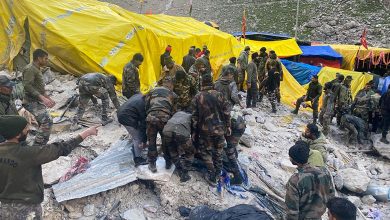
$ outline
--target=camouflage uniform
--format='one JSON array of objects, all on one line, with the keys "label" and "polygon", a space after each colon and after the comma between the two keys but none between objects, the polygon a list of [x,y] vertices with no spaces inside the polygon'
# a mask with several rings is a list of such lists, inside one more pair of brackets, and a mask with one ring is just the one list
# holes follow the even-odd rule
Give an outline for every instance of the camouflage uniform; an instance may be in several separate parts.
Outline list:
[{"label": "camouflage uniform", "polygon": [[35,137],[34,144],[37,145],[45,145],[49,140],[52,127],[53,123],[52,118],[47,110],[46,106],[42,104],[39,99],[39,95],[46,96],[45,86],[42,73],[32,62],[23,70],[23,83],[25,95],[23,101],[25,109],[34,115],[39,125],[39,127]]},{"label": "camouflage uniform", "polygon": [[351,90],[349,85],[344,84],[340,86],[340,89],[337,102],[337,124],[340,125],[342,115],[346,113],[350,113],[350,109],[352,102],[352,95]]},{"label": "camouflage uniform", "polygon": [[200,90],[200,77],[201,73],[198,70],[195,64],[191,66],[188,72],[189,76],[190,75],[194,78],[195,82],[195,87],[196,85],[197,90]]},{"label": "camouflage uniform", "polygon": [[120,105],[118,99],[116,95],[115,89],[113,84],[109,78],[103,74],[99,73],[90,73],[82,76],[79,81],[79,104],[76,117],[73,120],[75,124],[79,119],[81,119],[83,115],[88,104],[89,100],[92,100],[94,104],[97,104],[95,97],[102,99],[102,120],[104,121],[108,119],[107,110],[109,107],[109,97],[117,110]]},{"label": "camouflage uniform", "polygon": [[29,220],[41,220],[43,219],[42,214],[42,209],[41,204],[34,204],[14,203],[1,203],[0,206],[0,219],[6,219],[13,220],[11,219],[20,220],[24,219]]},{"label": "camouflage uniform", "polygon": [[233,68],[233,77],[236,84],[237,85],[239,81],[238,79],[239,75],[237,67],[235,66],[236,65],[231,63],[226,66],[232,68]]},{"label": "camouflage uniform", "polygon": [[173,79],[174,77],[175,79],[176,72],[179,70],[185,71],[184,68],[179,65],[173,64],[175,65],[171,68],[173,69],[168,69],[165,65],[160,76],[158,83],[159,86],[163,85],[162,84],[163,79],[169,76],[170,77]]},{"label": "camouflage uniform", "polygon": [[181,169],[186,171],[190,170],[194,157],[195,150],[192,145],[191,134],[191,114],[181,111],[174,114],[164,127],[163,132],[163,144],[167,149],[169,153],[170,157],[172,161],[179,170]]},{"label": "camouflage uniform", "polygon": [[285,199],[285,203],[287,207],[287,220],[293,220],[316,219],[320,220],[322,215],[326,212],[326,203],[335,196],[335,191],[333,187],[330,175],[323,169],[315,167],[312,167],[307,164],[302,167],[298,168],[298,172],[297,172],[291,176],[286,186],[287,189]]},{"label": "camouflage uniform", "polygon": [[[268,57],[268,54],[264,52],[264,53],[261,52],[258,58],[259,58],[258,69],[258,80],[260,84],[263,82],[266,77],[266,68],[265,68]],[[262,91],[259,87],[259,101],[261,102],[263,97],[265,93],[264,88]]]},{"label": "camouflage uniform", "polygon": [[[162,139],[164,139],[163,132],[164,127],[173,114],[176,112],[176,102],[177,96],[175,93],[164,87],[156,87],[147,94],[145,99],[147,112],[146,122],[147,124],[147,128],[148,150],[148,157],[149,163],[154,163],[157,159],[158,155],[157,148],[156,144],[157,134],[160,133]],[[170,161],[168,150],[167,152],[166,146],[162,145],[162,148],[164,153],[164,157],[166,161]]]},{"label": "camouflage uniform", "polygon": [[234,105],[238,104],[239,106],[240,102],[238,95],[238,91],[237,86],[235,82],[222,77],[223,78],[221,78],[215,82],[214,88],[219,92],[221,92],[230,105],[230,109],[232,109]]},{"label": "camouflage uniform", "polygon": [[267,96],[270,103],[271,103],[273,113],[274,112],[276,112],[277,94],[276,92],[278,88],[277,81],[278,83],[278,78],[275,67],[274,68],[270,70],[269,69],[267,78],[264,81],[263,79],[262,85],[266,84],[264,86],[267,92]]},{"label": "camouflage uniform", "polygon": [[250,85],[250,89],[248,86],[246,102],[247,108],[252,107],[256,107],[258,93],[257,82],[258,79],[257,74],[257,66],[253,59],[248,65],[247,68],[247,75],[248,73],[247,80],[247,85]]},{"label": "camouflage uniform", "polygon": [[182,66],[188,74],[190,67],[191,69],[191,66],[195,63],[196,59],[192,54],[187,54],[187,55],[183,57]]},{"label": "camouflage uniform", "polygon": [[341,126],[347,129],[349,134],[347,138],[346,143],[356,143],[356,141],[361,144],[368,139],[369,134],[368,129],[364,120],[358,117],[348,114],[344,114],[341,118]]},{"label": "camouflage uniform", "polygon": [[298,113],[298,111],[302,102],[309,101],[311,101],[312,108],[313,110],[313,119],[315,123],[318,118],[318,105],[319,99],[322,93],[322,87],[320,83],[318,82],[310,82],[309,85],[306,95],[305,95],[298,99],[296,103],[296,107],[294,111],[296,113]]},{"label": "camouflage uniform", "polygon": [[366,89],[361,89],[357,94],[355,98],[353,106],[354,106],[353,112],[353,116],[354,115],[361,118],[368,123],[369,117],[369,113],[372,112],[372,111],[374,107],[374,102],[371,96],[375,94],[370,88],[367,92]]},{"label": "camouflage uniform", "polygon": [[226,148],[224,148],[227,157],[229,161],[232,165],[234,170],[233,171],[235,177],[240,175],[239,172],[237,161],[237,150],[236,148],[242,135],[244,134],[246,128],[246,124],[245,121],[242,116],[232,116],[231,119],[231,126],[232,134],[229,136],[225,136],[226,141],[227,143]]},{"label": "camouflage uniform", "polygon": [[248,62],[249,52],[244,51],[243,50],[237,60],[238,66],[238,74],[239,72],[238,79],[238,86],[241,91],[243,90],[243,85],[245,78],[245,73],[247,69],[248,65]]},{"label": "camouflage uniform", "polygon": [[140,83],[138,67],[137,69],[132,62],[130,62],[124,67],[122,77],[122,94],[129,99],[129,98],[135,94],[140,93]]},{"label": "camouflage uniform", "polygon": [[198,91],[197,86],[195,80],[192,76],[188,75],[183,79],[179,80],[174,80],[174,88],[173,90],[178,97],[177,104],[177,109],[183,111],[191,112],[190,110],[192,98],[196,95]]},{"label": "camouflage uniform", "polygon": [[326,136],[328,134],[329,130],[329,126],[331,122],[331,120],[334,114],[334,101],[335,97],[332,91],[328,90],[330,91],[325,91],[325,96],[323,96],[323,100],[321,110],[319,117],[319,120],[321,124],[323,127],[323,132]]},{"label": "camouflage uniform", "polygon": [[194,134],[199,136],[199,148],[200,155],[208,170],[209,179],[215,180],[216,177],[220,174],[222,167],[222,153],[226,143],[224,136],[227,128],[231,126],[229,105],[221,93],[213,89],[213,86],[203,86],[201,92],[196,95],[192,102],[192,107],[193,111],[192,116],[192,125]]},{"label": "camouflage uniform", "polygon": [[15,106],[15,104],[13,100],[11,99],[11,95],[0,94],[0,116],[3,115],[18,115],[18,112]]},{"label": "camouflage uniform", "polygon": [[283,71],[281,61],[275,56],[277,55],[270,55],[270,56],[267,60],[265,66],[265,72],[268,73],[271,69],[275,69],[275,74],[277,87],[275,91],[277,101],[280,103],[281,96],[280,91],[280,82],[283,81]]}]

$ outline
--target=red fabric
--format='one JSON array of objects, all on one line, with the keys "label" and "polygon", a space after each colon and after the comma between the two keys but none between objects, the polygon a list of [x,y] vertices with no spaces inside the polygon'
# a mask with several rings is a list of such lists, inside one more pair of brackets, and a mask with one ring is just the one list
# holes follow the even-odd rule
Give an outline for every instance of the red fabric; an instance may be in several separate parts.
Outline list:
[{"label": "red fabric", "polygon": [[242,19],[242,33],[245,40],[246,37],[246,11],[244,8],[244,11]]},{"label": "red fabric", "polygon": [[365,48],[368,49],[368,46],[366,36],[367,34],[366,29],[364,29],[362,34],[360,38],[361,45]]},{"label": "red fabric", "polygon": [[339,61],[337,60],[331,60],[315,57],[301,57],[300,60],[300,62],[308,64],[315,66],[319,66],[326,67],[324,66],[336,68],[341,68],[341,65]]},{"label": "red fabric", "polygon": [[203,51],[199,52],[197,55],[196,53],[196,58],[199,58],[205,53]]},{"label": "red fabric", "polygon": [[75,165],[73,165],[71,169],[67,171],[67,173],[63,176],[60,178],[59,182],[64,182],[70,179],[74,176],[80,173],[82,173],[86,171],[89,167],[89,161],[88,159],[84,157],[80,157],[77,161]]}]

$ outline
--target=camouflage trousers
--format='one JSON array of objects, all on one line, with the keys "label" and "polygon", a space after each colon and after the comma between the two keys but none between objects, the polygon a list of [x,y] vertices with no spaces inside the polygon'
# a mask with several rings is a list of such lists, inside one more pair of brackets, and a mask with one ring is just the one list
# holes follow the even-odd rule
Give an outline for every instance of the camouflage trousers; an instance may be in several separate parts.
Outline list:
[{"label": "camouflage trousers", "polygon": [[348,133],[348,135],[346,141],[347,145],[349,143],[356,143],[358,140],[358,131],[355,126],[351,123],[347,122],[343,116],[341,119],[341,126],[342,126],[347,129]]},{"label": "camouflage trousers", "polygon": [[219,175],[222,169],[222,156],[223,150],[226,145],[226,141],[224,136],[210,136],[203,134],[201,134],[199,138],[199,154],[204,163],[207,168],[209,174],[212,175]]},{"label": "camouflage trousers", "polygon": [[276,103],[277,101],[276,96],[276,92],[275,90],[273,91],[269,91],[267,92],[267,96],[272,108],[272,110],[276,110]]},{"label": "camouflage trousers", "polygon": [[225,152],[229,162],[230,162],[235,170],[234,172],[239,172],[238,168],[237,159],[237,154],[238,156],[237,150],[236,148],[238,144],[241,137],[245,131],[245,126],[244,129],[236,130],[238,129],[232,129],[232,134],[229,136],[225,136],[226,140],[227,144],[226,143],[226,148],[224,148]]},{"label": "camouflage trousers", "polygon": [[46,145],[49,140],[53,124],[53,122],[52,118],[44,105],[40,103],[36,102],[32,102],[24,105],[25,109],[29,111],[32,115],[33,114],[39,126],[35,137],[34,144],[35,145]]},{"label": "camouflage trousers", "polygon": [[239,91],[244,91],[244,83],[246,72],[245,70],[241,70],[241,72],[239,69],[238,78],[238,83],[237,88],[238,86]]},{"label": "camouflage trousers", "polygon": [[82,118],[85,112],[85,110],[90,100],[92,101],[94,105],[98,104],[96,97],[102,100],[102,118],[107,117],[107,110],[109,106],[109,96],[108,92],[105,88],[94,86],[84,85],[82,81],[81,81],[79,85],[79,105],[77,111],[77,118],[74,119],[74,121],[77,121]]},{"label": "camouflage trousers", "polygon": [[321,111],[319,117],[320,124],[323,126],[323,134],[326,135],[329,133],[329,128],[331,121],[333,117],[332,115],[326,114],[322,112],[324,111]]},{"label": "camouflage trousers", "polygon": [[194,159],[195,149],[192,144],[191,136],[187,137],[183,136],[184,135],[177,134],[174,132],[164,132],[163,135],[162,145],[166,148],[169,154],[169,156],[171,160],[175,165],[178,169],[189,170],[191,169],[192,163]]},{"label": "camouflage trousers", "polygon": [[[313,111],[313,119],[316,120],[318,119],[318,109],[319,105],[318,100],[314,101],[311,101],[311,103]],[[303,103],[301,102],[309,101],[309,99],[305,96],[307,95],[305,95],[301,97],[297,100],[296,105],[296,111],[297,113],[299,109],[301,104]]]},{"label": "camouflage trousers", "polygon": [[247,108],[253,107],[257,107],[256,106],[258,95],[258,91],[257,84],[255,83],[251,83],[251,87],[247,89],[247,93],[246,102]]},{"label": "camouflage trousers", "polygon": [[13,203],[1,203],[0,206],[0,219],[3,220],[39,220],[43,219],[42,216],[42,209],[41,204],[33,204]]},{"label": "camouflage trousers", "polygon": [[[158,154],[156,142],[157,138],[157,134],[159,133],[163,141],[163,138],[164,140],[163,131],[164,127],[168,121],[170,117],[169,115],[164,112],[151,112],[153,113],[149,113],[146,119],[147,126],[147,130],[148,150],[148,159],[149,163],[153,163],[157,160]],[[167,151],[166,146],[162,145],[162,150],[164,154],[164,158],[166,161],[171,160],[169,154],[168,149]]]},{"label": "camouflage trousers", "polygon": [[367,123],[368,123],[369,117],[369,113],[368,109],[355,108],[353,112],[353,115],[362,119]]},{"label": "camouflage trousers", "polygon": [[341,119],[343,114],[348,113],[350,112],[349,108],[346,106],[337,106],[336,111],[336,115],[337,125],[340,125],[341,123]]}]

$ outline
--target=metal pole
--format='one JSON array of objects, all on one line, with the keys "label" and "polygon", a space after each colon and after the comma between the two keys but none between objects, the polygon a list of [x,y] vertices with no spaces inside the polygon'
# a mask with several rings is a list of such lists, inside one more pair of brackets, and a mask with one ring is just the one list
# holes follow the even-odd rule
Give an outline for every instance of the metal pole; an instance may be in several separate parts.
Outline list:
[{"label": "metal pole", "polygon": [[295,37],[297,40],[298,30],[298,22],[299,10],[299,6],[300,0],[297,0],[297,10],[296,17],[295,32]]}]

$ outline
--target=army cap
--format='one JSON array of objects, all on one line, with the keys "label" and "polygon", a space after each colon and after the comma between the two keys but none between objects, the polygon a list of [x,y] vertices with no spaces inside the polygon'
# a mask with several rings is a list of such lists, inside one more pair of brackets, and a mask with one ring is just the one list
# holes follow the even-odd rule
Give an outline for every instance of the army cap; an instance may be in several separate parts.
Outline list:
[{"label": "army cap", "polygon": [[263,46],[260,50],[261,52],[265,52],[266,50],[265,46],[264,48]]},{"label": "army cap", "polygon": [[250,47],[248,46],[246,46],[244,50],[246,51],[250,51]]},{"label": "army cap", "polygon": [[27,121],[24,117],[13,115],[5,115],[1,117],[0,118],[0,135],[4,137],[6,139],[10,139],[15,137],[19,134],[25,129],[27,125]]},{"label": "army cap", "polygon": [[352,76],[348,75],[350,76],[346,76],[345,80],[348,81],[352,81],[353,80]]},{"label": "army cap", "polygon": [[164,61],[165,64],[173,64],[174,62],[172,56],[169,56],[165,58]]},{"label": "army cap", "polygon": [[9,76],[4,75],[0,75],[0,86],[2,87],[6,87],[11,88],[16,84],[7,77]]}]

